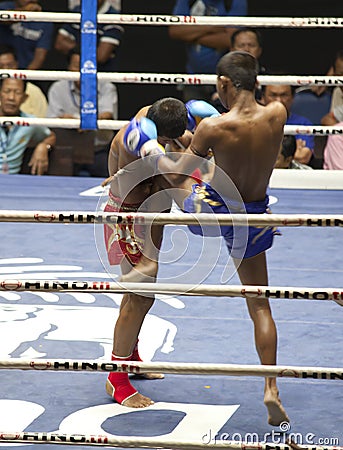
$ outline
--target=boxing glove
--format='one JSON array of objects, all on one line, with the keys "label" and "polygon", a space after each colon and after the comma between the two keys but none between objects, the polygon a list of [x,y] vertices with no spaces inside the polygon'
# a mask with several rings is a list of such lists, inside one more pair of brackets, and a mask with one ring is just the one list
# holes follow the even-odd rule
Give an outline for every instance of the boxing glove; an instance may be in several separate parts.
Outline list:
[{"label": "boxing glove", "polygon": [[160,157],[165,155],[165,148],[157,142],[157,130],[154,122],[144,116],[143,118],[138,121],[136,119],[132,119],[124,135],[124,141],[125,149],[131,154],[139,158],[146,159],[151,167],[154,169],[154,174],[158,172],[158,161]]},{"label": "boxing glove", "polygon": [[155,123],[146,117],[142,117],[139,121],[135,118],[131,120],[125,132],[123,140],[125,148],[129,153],[137,157],[141,157],[141,150],[144,144],[151,140],[157,140],[157,129]]},{"label": "boxing glove", "polygon": [[187,125],[187,129],[193,132],[201,120],[206,117],[214,117],[220,115],[216,108],[211,105],[205,101],[201,100],[190,100],[185,104],[187,111],[188,121]]}]

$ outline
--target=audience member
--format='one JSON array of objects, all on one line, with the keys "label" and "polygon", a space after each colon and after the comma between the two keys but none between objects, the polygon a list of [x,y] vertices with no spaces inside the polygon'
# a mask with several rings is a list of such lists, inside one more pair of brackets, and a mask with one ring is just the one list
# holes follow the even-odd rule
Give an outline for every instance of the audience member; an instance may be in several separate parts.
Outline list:
[{"label": "audience member", "polygon": [[[170,38],[186,42],[186,72],[190,74],[211,74],[215,73],[216,65],[219,60],[230,48],[230,40],[232,33],[238,28],[213,25],[171,25],[168,29]],[[222,0],[176,0],[172,13],[175,15],[188,16],[247,16],[247,0],[236,0],[232,1]],[[215,86],[194,86],[188,85],[183,87],[183,100],[187,101],[191,99],[202,99],[207,101],[211,101],[211,97],[215,91]]]},{"label": "audience member", "polygon": [[[323,126],[327,126],[334,125],[342,120],[341,118],[343,115],[343,86],[334,88],[333,90],[330,108],[330,112],[323,117],[321,122]],[[333,76],[343,76],[343,50],[341,50],[336,53],[335,60],[333,64]]]},{"label": "audience member", "polygon": [[[323,168],[326,170],[343,170],[343,135],[329,135],[324,149],[324,161]],[[336,124],[343,127],[343,118],[342,120]]]},{"label": "audience member", "polygon": [[[113,132],[106,130],[87,131],[85,130],[64,130],[72,140],[74,144],[73,155],[73,175],[79,175],[83,174],[100,177],[106,177],[108,173],[107,164],[108,158],[109,144],[113,137]],[[80,118],[80,81],[59,80],[53,83],[49,89],[48,94],[48,106],[47,117],[66,118]],[[118,100],[116,87],[113,83],[104,81],[98,81],[98,119],[117,119]],[[77,47],[70,53],[68,71],[79,72],[80,68],[80,58],[79,49]],[[84,137],[87,132],[87,146]],[[57,139],[57,145],[59,145],[59,139]]]},{"label": "audience member", "polygon": [[296,89],[292,106],[291,111],[293,113],[305,116],[314,124],[319,125],[321,124],[322,117],[328,113],[330,109],[331,99],[331,92],[326,89],[312,89],[312,87],[303,87],[305,86]]},{"label": "audience member", "polygon": [[[26,100],[22,104],[20,108],[22,112],[36,116],[41,118],[46,117],[47,105],[48,105],[46,97],[42,90],[37,86],[31,82],[27,82],[26,89]],[[9,69],[13,70],[18,69],[18,64],[15,53],[14,49],[10,46],[0,45],[0,69]]]},{"label": "audience member", "polygon": [[[306,117],[295,114],[291,112],[292,103],[294,97],[295,87],[288,85],[268,85],[262,87],[262,102],[266,105],[274,101],[278,101],[284,104],[288,112],[287,125],[305,125],[303,126],[314,125]],[[314,137],[311,135],[306,135],[296,134],[296,141],[297,147],[294,156],[294,160],[302,164],[308,164],[313,156],[314,146]]]},{"label": "audience member", "polygon": [[279,169],[303,169],[312,170],[312,167],[300,163],[294,160],[294,154],[296,150],[296,140],[294,135],[284,135],[282,143],[280,147],[280,151],[276,162],[274,168]]},{"label": "audience member", "polygon": [[292,135],[285,135],[283,138],[282,144],[281,145],[279,154],[276,162],[274,168],[283,169],[288,169],[292,168],[292,163],[296,149],[296,141],[294,136]]},{"label": "audience member", "polygon": [[[97,67],[98,71],[104,71],[109,72],[118,70],[117,54],[124,30],[119,24],[103,24],[99,23],[97,26]],[[68,55],[71,50],[78,45],[80,45],[80,23],[68,23],[59,28],[58,30],[55,42],[55,49],[63,54]],[[108,0],[98,0],[98,14],[118,14],[120,11],[112,7]],[[76,6],[71,12],[80,12],[80,6]]]},{"label": "audience member", "polygon": [[[259,67],[259,75],[266,74],[266,68],[260,63],[260,59],[263,50],[262,45],[262,37],[259,31],[253,28],[246,27],[242,27],[233,32],[231,39],[231,46],[230,44],[231,51],[245,51],[253,55],[257,59]],[[217,92],[215,92],[212,97],[212,101],[211,102],[216,108],[219,112],[227,112],[221,103]],[[261,86],[258,85],[255,90],[255,98],[260,102],[262,95],[262,91]]]},{"label": "audience member", "polygon": [[[55,143],[55,134],[46,127],[38,126],[24,126],[14,125],[10,120],[7,124],[0,127],[0,171],[3,173],[8,173],[12,174],[19,173],[21,168],[25,151],[29,143],[35,147],[30,160],[29,165],[31,169],[31,174],[42,175],[47,171],[49,159],[48,156],[49,151]],[[24,101],[26,97],[25,89],[26,87],[26,81],[19,79],[7,78],[0,81],[0,116],[10,116],[33,117],[20,110],[21,105]]]},{"label": "audience member", "polygon": [[[42,68],[48,52],[50,50],[53,32],[53,24],[48,22],[22,21],[17,21],[13,22],[0,22],[0,43],[12,46],[15,50],[18,62],[18,67],[22,69],[37,70]],[[43,10],[37,0],[14,0],[12,1],[4,1],[0,2],[0,10],[40,11]]]}]

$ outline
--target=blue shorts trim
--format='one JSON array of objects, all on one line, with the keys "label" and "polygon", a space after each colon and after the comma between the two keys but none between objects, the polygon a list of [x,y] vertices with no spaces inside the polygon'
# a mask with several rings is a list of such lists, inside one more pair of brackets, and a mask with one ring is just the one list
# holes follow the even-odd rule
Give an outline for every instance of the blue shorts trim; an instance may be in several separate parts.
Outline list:
[{"label": "blue shorts trim", "polygon": [[[224,237],[226,243],[229,251],[232,257],[239,259],[252,257],[272,247],[274,235],[279,234],[275,227],[266,226],[256,227],[251,226],[247,227],[243,226],[207,226],[189,225],[188,227],[193,234],[209,237],[220,236]],[[188,213],[198,213],[235,214],[239,213],[246,214],[262,214],[267,213],[269,201],[268,195],[261,201],[239,204],[236,200],[224,199],[206,182],[201,185],[195,183],[192,187],[192,193],[184,200],[184,211]]]}]

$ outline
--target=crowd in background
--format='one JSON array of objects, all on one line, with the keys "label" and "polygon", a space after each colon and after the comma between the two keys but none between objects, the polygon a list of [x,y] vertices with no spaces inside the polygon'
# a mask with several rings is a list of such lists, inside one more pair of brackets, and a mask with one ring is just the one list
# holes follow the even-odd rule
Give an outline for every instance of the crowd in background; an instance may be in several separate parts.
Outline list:
[{"label": "crowd in background", "polygon": [[[98,72],[201,73],[215,74],[216,61],[229,50],[243,50],[251,53],[259,60],[260,74],[343,75],[343,51],[338,38],[341,29],[286,29],[237,27],[172,25],[163,27],[110,24],[98,24],[97,55]],[[0,161],[3,173],[46,173],[49,159],[49,174],[107,177],[107,156],[110,144],[115,132],[101,131],[47,129],[40,126],[34,140],[27,129],[19,134],[27,134],[25,150],[15,129],[0,129]],[[0,23],[0,69],[63,70],[78,71],[80,62],[80,24],[67,23],[31,22]],[[327,2],[325,12],[322,2],[311,2],[311,11],[306,11],[305,1],[297,1],[297,8],[287,1],[287,9],[271,11],[266,2],[250,2],[245,0],[175,0],[146,2],[111,0],[98,0],[98,13],[201,15],[212,16],[301,16],[339,16],[337,2]],[[80,86],[78,82],[60,81],[32,81],[12,80],[1,80],[0,91],[1,115],[32,115],[38,117],[79,118]],[[186,101],[195,98],[209,101],[221,112],[225,112],[217,98],[214,86],[136,85],[101,82],[98,86],[98,119],[129,119],[137,109],[160,98],[170,96]],[[312,125],[343,125],[343,92],[341,88],[314,87],[259,86],[256,92],[257,99],[264,104],[277,100],[286,106],[289,116],[287,124]],[[284,156],[278,167],[310,169],[343,169],[343,138],[339,136],[320,137],[297,135],[294,140],[286,139],[280,155]],[[61,0],[57,2],[50,0],[14,0],[0,2],[0,10],[18,9],[32,11],[80,12],[80,0]],[[56,147],[58,151],[50,151]]]}]

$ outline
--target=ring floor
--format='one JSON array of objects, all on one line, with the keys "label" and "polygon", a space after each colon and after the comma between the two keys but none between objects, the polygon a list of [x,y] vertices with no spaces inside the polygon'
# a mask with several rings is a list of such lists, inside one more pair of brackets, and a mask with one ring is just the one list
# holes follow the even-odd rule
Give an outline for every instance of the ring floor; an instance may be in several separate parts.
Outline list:
[{"label": "ring floor", "polygon": [[[166,375],[164,380],[132,380],[136,387],[156,402],[151,408],[132,410],[113,403],[105,391],[106,373],[73,373],[2,370],[0,388],[0,428],[4,431],[36,431],[90,434],[109,433],[116,437],[136,436],[150,438],[192,440],[213,445],[216,440],[250,440],[282,444],[288,433],[293,433],[298,444],[343,445],[342,419],[340,413],[343,398],[342,381],[278,378],[281,399],[291,420],[291,428],[269,426],[263,400],[263,379],[258,377],[236,377],[193,375]],[[0,358],[109,360],[111,352],[113,326],[118,314],[121,294],[0,292]],[[259,364],[254,345],[252,325],[242,298],[159,296],[144,323],[140,337],[140,351],[144,360],[179,362]],[[101,225],[1,223],[2,234],[0,268],[1,279],[111,280],[119,275],[119,267],[109,267],[106,261]],[[343,311],[339,305],[330,301],[290,300],[270,299],[278,330],[278,365],[341,367],[343,359],[342,318]],[[341,228],[284,227],[267,254],[270,286],[284,286],[342,288],[342,264],[343,242]],[[176,283],[240,284],[228,261],[228,254],[220,238],[202,238],[190,234],[185,226],[166,226],[158,281]],[[1,175],[1,209],[71,211],[94,211],[103,209],[107,194],[99,186],[100,179]],[[341,214],[343,190],[270,189],[273,213]],[[32,444],[31,449],[41,448],[41,444]],[[57,448],[52,444],[45,444],[44,448]],[[9,449],[11,444],[0,444]]]}]

